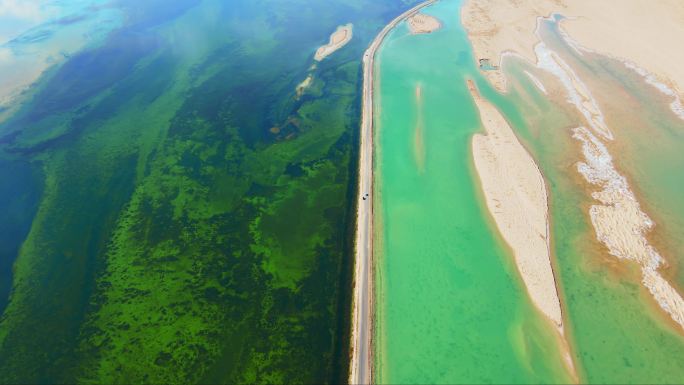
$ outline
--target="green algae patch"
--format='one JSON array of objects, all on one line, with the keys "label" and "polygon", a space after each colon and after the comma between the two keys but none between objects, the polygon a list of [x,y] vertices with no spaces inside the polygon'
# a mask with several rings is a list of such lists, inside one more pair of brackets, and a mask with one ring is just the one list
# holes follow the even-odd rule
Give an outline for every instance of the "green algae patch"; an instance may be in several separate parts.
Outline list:
[{"label": "green algae patch", "polygon": [[[0,321],[0,379],[4,382],[37,383],[332,383],[346,380],[350,305],[356,129],[359,123],[360,59],[370,39],[401,8],[391,1],[375,2],[370,13],[365,0],[330,2],[305,5],[275,1],[239,2],[185,0],[171,3],[158,1],[116,3],[126,15],[125,24],[100,45],[75,55],[41,80],[32,99],[0,127],[0,153],[3,164],[20,162],[31,170],[33,179],[8,192],[16,203],[20,193],[30,198],[22,210],[22,232],[17,233],[9,256],[15,263],[7,276],[12,289]],[[311,70],[313,54],[333,26],[353,21],[360,28],[348,46]],[[311,91],[296,98],[296,84],[310,71],[315,75]],[[11,217],[1,217],[0,226],[12,226]]]}]

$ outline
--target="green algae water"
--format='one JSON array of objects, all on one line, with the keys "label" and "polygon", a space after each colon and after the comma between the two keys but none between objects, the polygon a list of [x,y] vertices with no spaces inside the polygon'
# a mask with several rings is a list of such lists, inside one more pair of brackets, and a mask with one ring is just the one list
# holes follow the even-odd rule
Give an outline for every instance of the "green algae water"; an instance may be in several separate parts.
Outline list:
[{"label": "green algae water", "polygon": [[[0,97],[0,383],[337,383],[347,381],[357,134],[360,114],[361,57],[372,39],[392,18],[409,8],[415,1],[375,0],[298,1],[253,0],[71,0],[37,2],[47,7],[45,18],[18,23],[16,35],[4,35],[13,18],[0,10],[0,40],[0,86],[24,73],[26,63],[49,59],[48,68],[10,107]],[[350,43],[312,68],[314,53],[339,25],[354,24],[354,36]],[[295,89],[309,74],[314,78],[310,88],[300,96]],[[98,38],[73,48],[85,36]],[[64,5],[54,16],[52,3]]]},{"label": "green algae water", "polygon": [[428,35],[411,35],[405,23],[399,24],[384,41],[377,56],[375,73],[377,77],[375,130],[376,140],[375,176],[376,186],[376,287],[375,374],[378,383],[497,383],[568,382],[553,331],[528,299],[510,252],[500,238],[483,202],[471,158],[470,139],[480,128],[478,115],[466,86],[466,78],[477,79],[481,88],[487,88],[476,69],[467,39],[459,20],[460,1],[441,1],[423,11],[442,21],[442,28]]}]

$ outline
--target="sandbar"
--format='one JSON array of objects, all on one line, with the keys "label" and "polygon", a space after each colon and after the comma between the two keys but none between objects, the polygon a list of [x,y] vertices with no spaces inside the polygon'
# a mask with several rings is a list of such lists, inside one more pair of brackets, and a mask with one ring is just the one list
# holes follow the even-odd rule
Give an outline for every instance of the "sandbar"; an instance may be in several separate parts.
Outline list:
[{"label": "sandbar", "polygon": [[468,81],[468,86],[477,107],[486,135],[475,134],[472,139],[472,147],[475,166],[482,186],[488,210],[493,218],[501,235],[513,251],[515,261],[532,301],[560,330],[563,326],[560,303],[550,257],[547,195],[545,183],[541,172],[531,156],[518,140],[508,123],[495,106],[480,96],[472,81]]},{"label": "sandbar", "polygon": [[319,47],[315,54],[314,58],[316,61],[320,61],[324,59],[347,44],[352,38],[353,25],[351,24],[352,23],[340,26],[330,35],[329,42],[325,45]]},{"label": "sandbar", "polygon": [[436,18],[432,16],[421,13],[417,13],[407,19],[409,29],[412,34],[423,34],[430,33],[435,31],[441,27],[440,21]]}]

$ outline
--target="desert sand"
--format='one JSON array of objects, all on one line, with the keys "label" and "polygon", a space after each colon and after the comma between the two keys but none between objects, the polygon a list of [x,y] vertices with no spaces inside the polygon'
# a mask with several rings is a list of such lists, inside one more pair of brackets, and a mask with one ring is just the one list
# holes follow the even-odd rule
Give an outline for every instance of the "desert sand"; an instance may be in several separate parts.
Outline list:
[{"label": "desert sand", "polygon": [[494,106],[480,96],[473,83],[469,81],[469,88],[479,112],[486,135],[477,134],[473,136],[472,143],[474,162],[483,188],[487,206],[503,238],[513,251],[516,264],[532,301],[560,330],[563,326],[560,303],[550,259],[548,212],[546,187],[541,173],[533,159],[518,140],[506,120]]},{"label": "desert sand", "polygon": [[322,60],[347,44],[351,40],[352,36],[353,25],[351,23],[338,27],[331,35],[329,39],[329,43],[320,47],[316,52],[314,58],[317,62]]},{"label": "desert sand", "polygon": [[421,13],[417,13],[407,19],[409,28],[412,34],[421,34],[430,33],[440,28],[441,24],[438,19],[432,16]]},{"label": "desert sand", "polygon": [[[462,19],[472,43],[476,59],[487,58],[497,65],[501,63],[502,53],[512,51],[533,62],[535,61],[534,47],[539,41],[536,31],[537,17],[547,17],[557,12],[566,18],[560,24],[571,40],[578,46],[633,63],[650,73],[674,90],[684,100],[684,72],[679,64],[684,62],[684,50],[679,48],[684,40],[684,2],[677,0],[644,1],[640,0],[603,1],[597,0],[468,0],[462,10]],[[486,75],[499,91],[506,91],[506,80],[501,70],[486,71]]]}]

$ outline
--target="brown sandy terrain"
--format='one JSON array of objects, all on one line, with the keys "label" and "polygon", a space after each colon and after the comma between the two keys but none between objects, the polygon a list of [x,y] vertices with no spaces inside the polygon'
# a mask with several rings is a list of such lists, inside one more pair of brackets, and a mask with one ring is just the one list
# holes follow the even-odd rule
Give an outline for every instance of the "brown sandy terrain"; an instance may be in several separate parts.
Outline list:
[{"label": "brown sandy terrain", "polygon": [[441,24],[438,19],[432,16],[420,13],[416,13],[416,14],[408,18],[407,20],[409,28],[412,34],[421,34],[430,33],[440,28]]},{"label": "brown sandy terrain", "polygon": [[[462,9],[462,19],[472,43],[476,59],[487,58],[495,64],[501,64],[502,53],[509,51],[516,52],[531,62],[535,61],[533,46],[540,40],[535,33],[538,17],[547,17],[556,12],[568,18],[562,21],[562,27],[571,39],[581,47],[631,62],[653,74],[661,81],[675,90],[684,99],[684,71],[680,64],[684,62],[684,49],[680,48],[684,39],[684,1],[678,0],[622,0],[618,2],[605,0],[468,0]],[[500,70],[486,71],[487,78],[501,91],[506,89],[505,78]]]},{"label": "brown sandy terrain", "polygon": [[346,25],[340,26],[331,35],[329,39],[329,43],[320,47],[316,52],[314,58],[317,62],[322,60],[347,44],[351,40],[352,36],[353,25],[351,23]]}]

